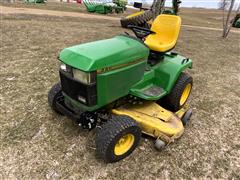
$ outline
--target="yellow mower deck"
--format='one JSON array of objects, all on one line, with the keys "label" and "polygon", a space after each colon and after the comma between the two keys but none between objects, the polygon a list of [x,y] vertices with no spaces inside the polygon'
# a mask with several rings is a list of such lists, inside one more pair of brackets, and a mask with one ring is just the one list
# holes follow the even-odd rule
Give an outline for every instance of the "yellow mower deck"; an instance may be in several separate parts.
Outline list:
[{"label": "yellow mower deck", "polygon": [[150,102],[146,102],[140,105],[128,105],[115,109],[112,110],[112,113],[118,115],[125,115],[130,117],[137,121],[142,130],[142,132],[155,138],[159,138],[168,143],[172,142],[174,139],[178,138],[183,134],[184,130],[184,128],[181,119],[187,111],[189,109],[186,106],[178,111],[179,112],[174,113],[165,109],[157,104],[158,103]]}]

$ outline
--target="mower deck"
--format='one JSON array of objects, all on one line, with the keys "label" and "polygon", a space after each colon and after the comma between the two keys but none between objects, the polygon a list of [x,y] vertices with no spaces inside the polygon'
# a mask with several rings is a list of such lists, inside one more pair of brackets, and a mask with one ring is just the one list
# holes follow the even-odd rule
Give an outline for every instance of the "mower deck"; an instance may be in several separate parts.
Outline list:
[{"label": "mower deck", "polygon": [[118,115],[125,115],[130,117],[137,121],[142,130],[142,132],[155,138],[161,139],[166,142],[169,143],[173,141],[175,139],[181,136],[184,130],[184,127],[182,122],[181,119],[188,110],[189,108],[186,106],[178,111],[179,112],[174,113],[165,109],[156,103],[152,102],[146,102],[140,105],[126,105],[116,109],[112,109],[112,113]]}]

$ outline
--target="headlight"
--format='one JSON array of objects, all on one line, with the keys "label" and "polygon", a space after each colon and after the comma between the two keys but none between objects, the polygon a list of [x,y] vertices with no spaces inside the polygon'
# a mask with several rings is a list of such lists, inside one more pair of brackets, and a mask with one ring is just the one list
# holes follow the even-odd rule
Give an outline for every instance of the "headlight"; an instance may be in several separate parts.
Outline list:
[{"label": "headlight", "polygon": [[75,69],[73,69],[73,78],[85,84],[90,84],[91,82],[91,75],[92,74],[88,73]]},{"label": "headlight", "polygon": [[61,63],[60,68],[61,70],[67,73],[71,73],[71,67],[63,63]]},{"label": "headlight", "polygon": [[65,73],[67,71],[67,67],[66,64],[61,64],[60,67],[60,69],[64,71]]}]

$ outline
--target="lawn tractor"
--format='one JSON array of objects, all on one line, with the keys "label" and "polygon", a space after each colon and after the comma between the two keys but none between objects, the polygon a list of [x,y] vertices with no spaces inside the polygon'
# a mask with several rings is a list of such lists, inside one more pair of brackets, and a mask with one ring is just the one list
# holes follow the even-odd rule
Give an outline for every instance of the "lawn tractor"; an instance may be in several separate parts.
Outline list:
[{"label": "lawn tractor", "polygon": [[98,155],[107,162],[116,162],[130,155],[138,145],[141,138],[142,133],[151,136],[156,139],[155,146],[157,149],[161,149],[178,138],[183,134],[184,127],[189,121],[192,111],[186,103],[191,91],[193,80],[191,76],[183,71],[188,68],[192,68],[192,61],[188,58],[181,56],[175,52],[171,52],[177,42],[181,24],[181,20],[180,16],[162,14],[155,19],[150,29],[134,26],[130,27],[133,31],[136,37],[128,34],[119,35],[109,39],[77,45],[62,50],[59,56],[61,63],[59,72],[60,74],[60,82],[54,85],[49,92],[48,97],[49,104],[54,111],[62,115],[66,115],[77,122],[78,125],[85,129],[91,130],[96,128],[96,150]]},{"label": "lawn tractor", "polygon": [[154,0],[150,8],[143,7],[142,8],[143,4],[138,2],[134,2],[134,7],[140,9],[140,11],[133,13],[125,17],[120,20],[121,26],[125,28],[128,28],[129,25],[133,25],[142,27],[149,28],[154,19],[160,14],[170,14],[177,15],[177,14],[179,10],[179,6],[181,2],[180,0],[172,0],[172,6],[171,8],[167,8],[165,5],[166,0]]},{"label": "lawn tractor", "polygon": [[232,27],[239,28],[240,28],[240,13],[236,14],[236,15],[232,21]]}]

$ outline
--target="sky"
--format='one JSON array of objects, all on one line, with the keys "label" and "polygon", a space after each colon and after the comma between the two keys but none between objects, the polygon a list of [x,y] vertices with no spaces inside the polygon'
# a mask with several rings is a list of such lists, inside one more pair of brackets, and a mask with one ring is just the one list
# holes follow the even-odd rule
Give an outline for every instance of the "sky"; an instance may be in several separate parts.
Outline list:
[{"label": "sky", "polygon": [[[212,8],[218,8],[218,4],[220,0],[180,0],[182,1],[181,6],[182,7],[195,7]],[[133,1],[142,2],[140,1],[150,4],[154,1],[152,0],[128,0],[128,2],[135,2]],[[171,1],[173,0],[166,0],[166,5],[171,5]],[[240,0],[234,0],[237,2],[235,3],[240,3]]]}]

